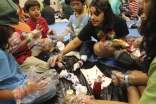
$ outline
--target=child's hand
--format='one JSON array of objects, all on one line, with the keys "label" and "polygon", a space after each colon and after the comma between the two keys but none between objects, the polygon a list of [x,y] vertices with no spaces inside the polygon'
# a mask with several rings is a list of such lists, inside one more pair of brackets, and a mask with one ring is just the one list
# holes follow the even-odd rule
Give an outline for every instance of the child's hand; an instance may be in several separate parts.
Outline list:
[{"label": "child's hand", "polygon": [[49,30],[47,33],[47,34],[52,35],[56,35],[56,31],[54,30]]},{"label": "child's hand", "polygon": [[43,44],[46,50],[47,49],[48,49],[52,47],[52,40],[48,38],[44,38],[46,39],[43,39]]},{"label": "child's hand", "polygon": [[112,44],[112,41],[109,41],[107,40],[103,42],[101,40],[99,43],[99,48],[104,50],[110,48]]},{"label": "child's hand", "polygon": [[8,51],[12,53],[14,53],[20,46],[21,41],[20,36],[18,33],[19,32],[14,32],[11,36],[8,41],[11,46],[12,47],[9,47]]},{"label": "child's hand", "polygon": [[48,82],[44,81],[42,81],[42,80],[44,76],[42,75],[40,76],[35,80],[33,82],[33,78],[31,76],[30,78],[27,82],[26,84],[26,88],[25,91],[26,89],[26,94],[25,95],[33,94],[34,93],[38,91],[44,90],[48,84]]}]

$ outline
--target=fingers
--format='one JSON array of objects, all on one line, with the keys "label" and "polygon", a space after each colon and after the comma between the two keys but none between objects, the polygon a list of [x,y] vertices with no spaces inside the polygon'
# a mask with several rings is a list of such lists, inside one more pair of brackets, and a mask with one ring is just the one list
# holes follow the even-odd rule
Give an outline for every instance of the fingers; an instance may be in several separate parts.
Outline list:
[{"label": "fingers", "polygon": [[37,85],[37,91],[44,90],[48,84],[48,82],[46,81],[40,81]]},{"label": "fingers", "polygon": [[54,56],[49,58],[48,62],[52,68],[53,67],[55,66],[55,63],[57,59],[58,55],[56,55]]},{"label": "fingers", "polygon": [[122,73],[117,71],[112,71],[112,75],[111,75],[113,83],[116,85],[120,84],[123,85],[125,83],[124,76],[126,76]]},{"label": "fingers", "polygon": [[33,82],[38,83],[45,77],[42,75],[41,75]]}]

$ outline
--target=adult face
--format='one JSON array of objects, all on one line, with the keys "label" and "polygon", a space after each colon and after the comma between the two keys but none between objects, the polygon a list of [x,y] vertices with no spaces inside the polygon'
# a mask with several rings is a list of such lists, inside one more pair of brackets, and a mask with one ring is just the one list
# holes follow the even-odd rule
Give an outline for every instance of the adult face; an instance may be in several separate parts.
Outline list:
[{"label": "adult face", "polygon": [[91,21],[94,27],[95,26],[102,27],[103,26],[104,16],[104,11],[103,13],[100,9],[96,9],[96,8],[92,6],[90,7]]}]

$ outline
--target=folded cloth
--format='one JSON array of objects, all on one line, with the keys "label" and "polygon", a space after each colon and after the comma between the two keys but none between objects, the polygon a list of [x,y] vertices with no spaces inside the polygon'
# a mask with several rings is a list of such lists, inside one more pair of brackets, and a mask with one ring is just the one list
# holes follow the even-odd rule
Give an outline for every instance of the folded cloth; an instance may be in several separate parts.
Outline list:
[{"label": "folded cloth", "polygon": [[[92,68],[90,69],[81,69],[81,71],[85,77],[88,83],[93,90],[94,82],[98,75],[101,79],[101,89],[103,89],[107,87],[111,82],[112,79],[107,77],[98,69],[96,65]],[[97,74],[96,76],[96,72],[97,70]]]}]

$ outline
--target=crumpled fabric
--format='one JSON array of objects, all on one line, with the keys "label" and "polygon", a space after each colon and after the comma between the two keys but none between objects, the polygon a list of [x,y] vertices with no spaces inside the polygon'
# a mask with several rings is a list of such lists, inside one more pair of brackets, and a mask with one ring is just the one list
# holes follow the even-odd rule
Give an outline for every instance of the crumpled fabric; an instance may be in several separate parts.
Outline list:
[{"label": "crumpled fabric", "polygon": [[[112,100],[126,102],[128,101],[127,94],[127,90],[126,86],[120,85],[114,85],[112,82],[109,86],[101,91],[101,94],[99,99],[106,100]],[[59,84],[57,86],[57,95],[50,100],[45,103],[46,104],[64,104],[64,102],[63,100],[65,96],[66,92],[67,89],[68,91],[69,85],[71,89],[73,89],[72,84],[73,86],[73,83],[64,78],[60,78],[59,80]],[[67,71],[67,72],[71,72],[75,74],[78,78],[81,84],[87,87],[88,92],[86,93],[92,95],[92,91],[91,87],[87,84],[87,82],[85,78],[81,72],[80,69],[77,69],[77,70],[73,72],[72,70],[73,66],[74,63],[78,61],[78,59],[74,56],[67,56],[69,57],[64,57],[63,62],[64,60],[65,67]],[[110,78],[111,78],[112,70],[115,70],[120,71],[125,73],[128,70],[123,70],[109,66],[102,64],[99,62],[91,62],[87,61],[87,63],[86,61],[82,67],[83,69],[87,69],[91,68],[95,65],[100,69],[103,74]],[[56,67],[55,68],[58,73],[62,72],[61,71],[61,69],[60,69]]]}]

